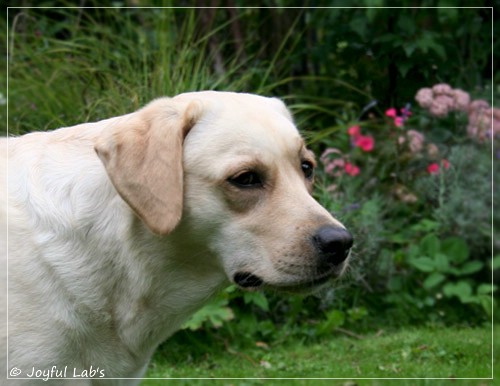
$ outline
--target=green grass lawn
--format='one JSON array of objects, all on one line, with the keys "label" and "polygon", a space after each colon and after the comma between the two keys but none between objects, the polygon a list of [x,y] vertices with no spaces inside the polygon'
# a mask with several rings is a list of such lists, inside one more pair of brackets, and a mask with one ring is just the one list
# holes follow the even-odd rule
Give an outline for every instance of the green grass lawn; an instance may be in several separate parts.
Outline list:
[{"label": "green grass lawn", "polygon": [[[334,380],[303,379],[299,380],[228,379],[224,380],[175,380],[175,384],[206,384],[250,386],[263,384],[282,385],[310,385],[323,384],[348,386],[361,385],[383,385],[396,383],[400,385],[493,385],[492,380],[435,380],[427,379],[417,380],[359,379],[364,378],[490,378],[492,374],[492,345],[491,328],[408,328],[395,332],[369,333],[359,339],[337,334],[313,344],[306,344],[293,340],[273,346],[259,344],[252,348],[236,350],[228,343],[191,356],[189,347],[193,342],[187,343],[184,348],[177,340],[171,349],[173,353],[167,355],[169,349],[168,342],[155,356],[147,376],[151,378],[345,378]],[[164,380],[148,379],[142,385],[164,385]],[[500,347],[496,344],[495,353],[500,355]],[[500,334],[500,325],[495,332]]]}]

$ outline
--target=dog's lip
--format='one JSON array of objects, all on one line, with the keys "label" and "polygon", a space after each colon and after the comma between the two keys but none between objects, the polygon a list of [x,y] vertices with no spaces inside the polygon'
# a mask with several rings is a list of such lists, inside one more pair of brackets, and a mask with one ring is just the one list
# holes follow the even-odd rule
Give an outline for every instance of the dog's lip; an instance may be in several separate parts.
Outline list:
[{"label": "dog's lip", "polygon": [[327,272],[317,276],[306,278],[298,278],[284,282],[279,283],[266,281],[265,279],[250,272],[245,273],[257,278],[262,281],[256,285],[251,285],[245,286],[235,283],[239,287],[248,291],[253,291],[263,289],[267,289],[280,292],[297,293],[313,291],[328,282],[340,276],[336,269],[332,269]]},{"label": "dog's lip", "polygon": [[278,291],[289,292],[301,292],[305,291],[312,290],[321,286],[333,279],[335,277],[331,274],[327,274],[329,275],[324,275],[316,278],[308,279],[310,280],[299,281],[293,284],[289,283],[281,285],[263,283],[266,287],[271,288]]},{"label": "dog's lip", "polygon": [[330,275],[305,281],[300,281],[293,284],[289,283],[285,284],[275,284],[263,282],[260,286],[252,286],[244,287],[237,285],[242,289],[246,291],[254,291],[258,290],[267,289],[279,292],[290,293],[306,293],[310,291],[314,291],[334,278]]}]

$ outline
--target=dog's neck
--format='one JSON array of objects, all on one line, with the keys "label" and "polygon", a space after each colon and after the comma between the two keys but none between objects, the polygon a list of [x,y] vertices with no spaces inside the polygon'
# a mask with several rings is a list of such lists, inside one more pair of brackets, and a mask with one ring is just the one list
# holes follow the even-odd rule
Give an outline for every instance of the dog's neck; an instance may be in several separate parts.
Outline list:
[{"label": "dog's neck", "polygon": [[[130,266],[126,271],[138,274],[129,278],[129,284],[123,285],[120,292],[124,295],[116,301],[117,317],[121,325],[121,331],[132,346],[144,349],[155,349],[157,345],[178,330],[184,322],[216,293],[228,284],[226,277],[215,256],[208,250],[204,244],[196,241],[193,236],[182,224],[172,235],[161,237],[151,234],[140,221],[135,218],[133,228],[140,229],[130,240],[130,246],[145,245],[149,247],[132,254],[136,258],[128,256]],[[134,291],[129,290],[128,285],[135,285]],[[140,283],[145,278],[151,278],[147,283]],[[136,237],[142,238],[142,242],[137,242]]]},{"label": "dog's neck", "polygon": [[[44,164],[55,164],[46,170],[57,170],[60,178],[48,177],[43,169],[34,176],[28,167],[10,175],[11,191],[15,193],[10,199],[12,205],[11,216],[20,218],[13,223],[25,229],[10,229],[9,249],[14,250],[22,247],[27,251],[27,243],[31,243],[31,251],[37,264],[29,267],[10,265],[8,274],[19,278],[10,282],[21,282],[24,275],[40,278],[35,287],[21,291],[43,302],[47,299],[59,299],[48,306],[47,315],[66,315],[67,319],[56,322],[72,331],[102,331],[95,348],[89,355],[102,351],[102,358],[87,358],[96,363],[106,363],[107,341],[122,342],[123,351],[112,355],[127,355],[132,368],[137,358],[148,358],[160,343],[177,330],[185,320],[210,299],[213,294],[227,283],[223,271],[217,264],[215,256],[207,250],[203,240],[197,240],[189,231],[189,226],[184,222],[170,235],[160,237],[151,233],[120,197],[110,182],[102,165],[90,147],[70,156],[70,161],[63,157],[59,159],[52,155],[50,147],[40,157],[45,157]],[[38,200],[34,185],[27,189],[26,183],[35,178],[43,182],[35,185],[44,189],[43,196],[52,198],[52,203]],[[17,235],[38,235],[36,240],[26,240]],[[46,286],[46,276],[54,279],[51,286]],[[85,335],[76,339],[88,339]],[[17,299],[21,305],[24,299]],[[76,325],[84,322],[85,326]]]},{"label": "dog's neck", "polygon": [[[117,212],[126,215],[116,223],[123,223],[123,230],[128,234],[95,234],[96,244],[113,245],[113,249],[101,255],[87,256],[93,260],[102,260],[97,264],[104,267],[109,263],[119,261],[122,265],[122,276],[112,284],[118,288],[111,292],[118,297],[109,300],[112,323],[118,337],[129,349],[140,357],[152,355],[157,346],[178,330],[191,315],[209,301],[211,297],[228,284],[227,279],[214,254],[209,251],[203,239],[199,239],[190,232],[189,221],[182,221],[178,228],[171,235],[159,236],[152,234],[129,208]],[[125,205],[117,195],[110,201],[110,205]],[[111,283],[106,283],[100,290],[106,291]],[[106,261],[108,253],[116,256]],[[108,238],[114,238],[114,242],[110,243]],[[104,218],[111,215],[103,213]]]}]

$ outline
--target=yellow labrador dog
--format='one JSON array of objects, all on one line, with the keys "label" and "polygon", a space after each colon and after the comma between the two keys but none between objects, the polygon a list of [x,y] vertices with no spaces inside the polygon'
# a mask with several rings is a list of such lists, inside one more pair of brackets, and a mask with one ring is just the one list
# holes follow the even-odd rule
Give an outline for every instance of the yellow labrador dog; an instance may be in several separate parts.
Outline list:
[{"label": "yellow labrador dog", "polygon": [[0,298],[2,313],[8,309],[8,331],[2,324],[1,377],[11,384],[33,385],[35,379],[49,379],[45,384],[77,384],[138,385],[155,349],[215,293],[231,282],[244,289],[268,289],[288,291],[310,290],[341,274],[346,266],[352,242],[350,232],[311,197],[315,160],[301,138],[286,107],[280,100],[253,95],[224,92],[197,92],[156,100],[134,113],[97,122],[0,140],[0,165],[9,164],[0,170],[0,231],[1,283],[5,284],[8,258],[8,299]]}]

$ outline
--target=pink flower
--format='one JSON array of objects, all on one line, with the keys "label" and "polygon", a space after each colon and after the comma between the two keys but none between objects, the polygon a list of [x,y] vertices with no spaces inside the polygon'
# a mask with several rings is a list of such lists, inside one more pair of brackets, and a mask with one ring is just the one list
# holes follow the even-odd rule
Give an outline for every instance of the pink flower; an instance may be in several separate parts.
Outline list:
[{"label": "pink flower", "polygon": [[360,130],[360,126],[356,125],[355,126],[351,126],[348,130],[348,134],[352,137],[359,137],[357,136],[361,135]]},{"label": "pink flower", "polygon": [[442,83],[443,84],[437,84],[432,87],[432,89],[435,95],[448,95],[452,96],[453,94],[453,90],[450,85]]},{"label": "pink flower", "polygon": [[394,108],[388,108],[390,109],[386,110],[385,115],[389,117],[396,118],[397,116],[397,110]]},{"label": "pink flower", "polygon": [[361,134],[361,130],[360,126],[356,125],[352,126],[348,129],[348,133],[351,138],[352,145],[361,148],[364,152],[369,152],[373,150],[375,142],[373,136],[365,136]]},{"label": "pink flower", "polygon": [[404,121],[403,117],[395,117],[394,119],[394,123],[396,127],[402,127],[404,125]]},{"label": "pink flower", "polygon": [[428,165],[427,170],[429,174],[434,175],[439,173],[439,168],[440,170],[439,164],[435,163],[431,163],[433,164]]},{"label": "pink flower", "polygon": [[449,169],[450,165],[450,162],[448,160],[444,159],[442,160],[441,161],[441,166],[445,169]]},{"label": "pink flower", "polygon": [[480,110],[488,109],[490,107],[488,102],[484,100],[475,100],[471,102],[469,106],[469,111]]},{"label": "pink flower", "polygon": [[467,111],[470,103],[470,95],[464,91],[460,89],[455,89],[454,92],[454,109],[457,110],[463,111]]},{"label": "pink flower", "polygon": [[429,143],[427,146],[427,152],[428,156],[432,158],[436,158],[439,154],[439,148],[433,143]]},{"label": "pink flower", "polygon": [[330,175],[336,177],[340,177],[342,174],[344,166],[344,161],[342,153],[339,149],[333,148],[327,148],[323,153],[320,158],[321,162],[325,165],[325,172]]},{"label": "pink flower", "polygon": [[410,107],[404,107],[400,109],[401,113],[404,118],[407,118],[412,115],[412,113],[409,108]]},{"label": "pink flower", "polygon": [[326,173],[332,176],[336,177],[340,177],[342,174],[342,169],[345,165],[345,161],[342,159],[335,159],[326,165],[325,170]]},{"label": "pink flower", "polygon": [[360,172],[360,168],[352,163],[346,162],[344,166],[344,169],[347,174],[351,176],[355,176],[359,174]]},{"label": "pink flower", "polygon": [[434,99],[432,104],[429,110],[430,114],[436,117],[445,117],[447,116],[449,111],[453,106],[453,99],[449,98],[448,96],[440,95]]},{"label": "pink flower", "polygon": [[498,132],[498,118],[500,114],[495,110],[499,109],[491,109],[487,101],[481,100],[475,100],[469,104],[468,117],[469,120],[467,129],[468,135],[474,138],[480,142],[483,142],[488,139],[492,138],[492,130],[493,128],[493,133]]},{"label": "pink flower", "polygon": [[409,103],[406,106],[400,109],[401,115],[398,115],[397,110],[393,108],[388,109],[385,113],[386,116],[393,118],[394,124],[396,127],[400,127],[404,126],[405,121],[413,114],[410,110],[411,106]]},{"label": "pink flower", "polygon": [[417,153],[421,151],[423,147],[423,144],[425,140],[425,138],[423,134],[415,130],[408,130],[407,135],[410,141],[409,144],[410,151],[413,153]]},{"label": "pink flower", "polygon": [[359,135],[355,140],[355,145],[363,150],[363,151],[368,152],[372,151],[374,147],[374,142],[375,144],[374,138],[371,136],[367,136]]},{"label": "pink flower", "polygon": [[338,149],[334,148],[327,148],[323,153],[320,158],[321,162],[326,165],[330,160],[332,154],[340,156],[342,156],[342,152]]},{"label": "pink flower", "polygon": [[421,88],[417,93],[415,97],[415,98],[421,107],[425,108],[429,108],[431,106],[433,99],[433,93],[432,89],[428,88]]}]

